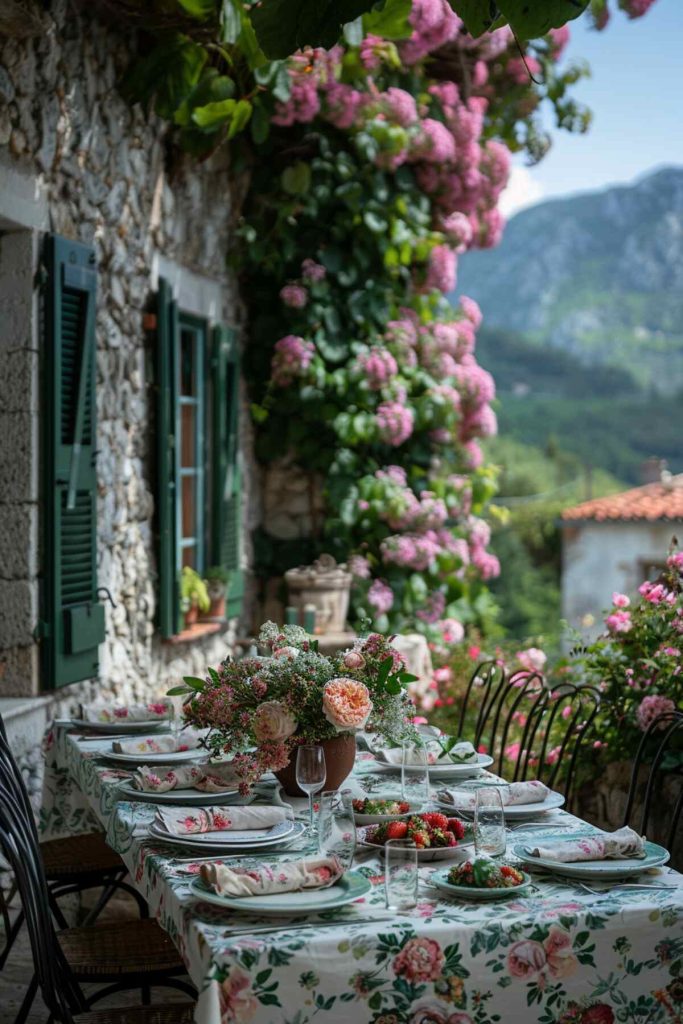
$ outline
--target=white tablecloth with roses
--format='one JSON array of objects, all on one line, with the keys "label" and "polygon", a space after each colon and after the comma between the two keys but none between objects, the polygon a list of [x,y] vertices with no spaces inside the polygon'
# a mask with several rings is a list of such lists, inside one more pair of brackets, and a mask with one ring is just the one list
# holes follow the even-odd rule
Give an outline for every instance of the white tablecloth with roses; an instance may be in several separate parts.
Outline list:
[{"label": "white tablecloth with roses", "polygon": [[[662,879],[675,888],[667,891],[618,889],[596,897],[577,886],[543,878],[529,896],[499,903],[481,904],[444,899],[428,884],[433,865],[423,866],[420,905],[409,915],[389,916],[384,908],[381,861],[371,852],[360,854],[356,868],[373,882],[372,895],[351,907],[293,922],[231,914],[196,901],[189,888],[196,866],[177,861],[172,850],[145,837],[155,805],[121,801],[116,790],[123,774],[97,758],[97,752],[110,747],[111,740],[81,741],[64,728],[56,728],[48,744],[43,822],[49,834],[82,830],[98,819],[160,923],[175,940],[200,994],[196,1012],[197,1024],[306,1024],[315,1020],[327,1024],[507,1024],[530,1022],[541,1024],[660,1024],[683,1021],[683,876],[664,869]],[[397,793],[397,778],[374,772],[360,757],[349,783],[357,795]],[[555,812],[553,822],[577,831],[591,827],[563,812]]]}]

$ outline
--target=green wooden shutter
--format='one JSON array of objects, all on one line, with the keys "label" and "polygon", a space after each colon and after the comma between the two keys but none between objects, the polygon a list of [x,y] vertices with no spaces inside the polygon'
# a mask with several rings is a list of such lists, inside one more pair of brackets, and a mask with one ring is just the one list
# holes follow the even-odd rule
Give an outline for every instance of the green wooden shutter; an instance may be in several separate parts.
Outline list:
[{"label": "green wooden shutter", "polygon": [[159,626],[162,637],[170,637],[181,631],[177,541],[177,497],[176,418],[177,397],[176,364],[179,325],[177,304],[173,298],[170,284],[163,278],[159,278],[157,332],[157,448],[158,486],[157,491],[159,546]]},{"label": "green wooden shutter", "polygon": [[212,361],[214,389],[213,393],[212,482],[212,561],[230,572],[227,599],[227,613],[229,617],[239,616],[242,608],[244,589],[244,580],[241,568],[241,473],[239,435],[239,354],[235,332],[224,324],[214,327]]},{"label": "green wooden shutter", "polygon": [[97,512],[95,360],[96,272],[93,248],[52,235],[46,245],[47,283],[44,310],[44,357],[45,418],[43,427],[44,497],[44,562],[41,624],[43,669],[46,687],[57,687],[98,675],[98,647],[105,635],[104,609],[97,601]]}]

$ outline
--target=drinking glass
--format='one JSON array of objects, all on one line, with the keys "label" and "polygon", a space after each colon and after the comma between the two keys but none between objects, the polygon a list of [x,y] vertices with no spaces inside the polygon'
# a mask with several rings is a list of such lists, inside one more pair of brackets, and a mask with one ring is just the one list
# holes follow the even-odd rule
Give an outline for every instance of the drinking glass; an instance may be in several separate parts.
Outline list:
[{"label": "drinking glass", "polygon": [[351,867],[356,845],[356,832],[351,790],[341,791],[326,791],[321,794],[318,821],[318,843],[321,856],[336,856],[340,861],[345,872]]},{"label": "drinking glass", "polygon": [[402,799],[416,805],[422,806],[429,802],[430,794],[427,747],[421,738],[415,740],[404,740],[402,746],[401,779],[401,791]]},{"label": "drinking glass", "polygon": [[484,787],[477,790],[475,794],[474,823],[474,838],[475,854],[495,857],[504,855],[506,848],[505,821],[502,799],[500,789],[493,787]]},{"label": "drinking glass", "polygon": [[385,901],[387,909],[400,911],[413,908],[417,905],[419,876],[418,871],[418,853],[416,844],[412,840],[402,839],[394,839],[386,841],[385,848]]},{"label": "drinking glass", "polygon": [[296,763],[296,780],[298,787],[308,795],[309,807],[309,834],[314,832],[313,794],[323,789],[326,779],[326,769],[324,752],[322,747],[314,745],[303,745],[298,748]]}]

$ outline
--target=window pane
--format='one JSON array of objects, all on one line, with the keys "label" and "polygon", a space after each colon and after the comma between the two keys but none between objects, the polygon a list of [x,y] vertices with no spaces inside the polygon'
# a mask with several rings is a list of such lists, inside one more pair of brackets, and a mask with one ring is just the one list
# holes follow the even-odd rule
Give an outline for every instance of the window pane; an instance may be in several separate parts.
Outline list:
[{"label": "window pane", "polygon": [[181,330],[180,373],[180,394],[184,396],[194,396],[196,393],[196,342],[194,332],[187,330]]},{"label": "window pane", "polygon": [[197,570],[197,562],[196,545],[192,545],[182,549],[182,567],[188,566]]},{"label": "window pane", "polygon": [[196,441],[196,436],[195,432],[196,428],[197,406],[193,405],[181,405],[181,437],[180,441],[181,463],[181,468],[191,468],[195,466]]},{"label": "window pane", "polygon": [[192,476],[185,476],[181,478],[182,498],[182,516],[181,518],[182,528],[181,538],[189,538],[197,536],[196,522],[196,478]]}]

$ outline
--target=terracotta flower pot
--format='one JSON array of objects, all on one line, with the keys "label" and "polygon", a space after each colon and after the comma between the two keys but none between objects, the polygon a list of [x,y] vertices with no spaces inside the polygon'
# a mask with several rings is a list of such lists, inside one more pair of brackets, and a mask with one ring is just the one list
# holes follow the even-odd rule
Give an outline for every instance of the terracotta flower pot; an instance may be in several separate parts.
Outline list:
[{"label": "terracotta flower pot", "polygon": [[199,616],[199,610],[197,604],[193,603],[187,612],[185,613],[184,620],[186,628],[189,628],[197,623]]},{"label": "terracotta flower pot", "polygon": [[[356,749],[355,737],[351,735],[343,735],[330,739],[322,740],[319,744],[324,751],[326,767],[326,780],[323,790],[337,790],[352,771],[355,759]],[[296,780],[296,756],[298,748],[295,748],[290,761],[286,767],[275,773],[286,794],[290,796],[307,796],[298,786]]]}]

